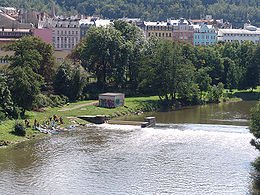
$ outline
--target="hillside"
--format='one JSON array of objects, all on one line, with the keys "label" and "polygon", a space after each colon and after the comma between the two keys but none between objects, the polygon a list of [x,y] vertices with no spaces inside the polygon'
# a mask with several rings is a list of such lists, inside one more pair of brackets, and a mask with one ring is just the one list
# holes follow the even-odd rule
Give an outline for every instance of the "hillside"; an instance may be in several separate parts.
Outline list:
[{"label": "hillside", "polygon": [[[190,18],[200,18],[210,13],[215,18],[222,18],[226,21],[232,22],[235,26],[242,22],[249,20],[254,24],[260,26],[260,0],[148,0],[76,0],[55,0],[57,14],[72,14],[79,13],[88,15],[99,14],[103,15],[104,17],[116,19],[122,17],[138,17],[147,20],[151,20],[155,21],[160,20],[165,20],[168,18],[177,18],[181,17]],[[22,7],[26,9],[35,9],[41,11],[46,11],[50,10],[51,4],[51,0],[0,0],[0,4],[3,6],[9,6]]]}]

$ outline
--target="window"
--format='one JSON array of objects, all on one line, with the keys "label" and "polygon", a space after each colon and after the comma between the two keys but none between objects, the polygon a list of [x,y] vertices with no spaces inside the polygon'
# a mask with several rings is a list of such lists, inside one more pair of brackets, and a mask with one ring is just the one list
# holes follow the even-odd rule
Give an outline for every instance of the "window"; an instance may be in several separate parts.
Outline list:
[{"label": "window", "polygon": [[72,35],[74,35],[74,31],[72,31]]},{"label": "window", "polygon": [[168,33],[166,33],[166,37],[168,37]]},{"label": "window", "polygon": [[159,33],[159,37],[161,37],[161,33]]},{"label": "window", "polygon": [[171,37],[171,33],[169,33],[169,37]]},{"label": "window", "polygon": [[164,37],[164,33],[162,33],[162,37]]},{"label": "window", "polygon": [[149,38],[150,36],[150,31],[148,34]]}]

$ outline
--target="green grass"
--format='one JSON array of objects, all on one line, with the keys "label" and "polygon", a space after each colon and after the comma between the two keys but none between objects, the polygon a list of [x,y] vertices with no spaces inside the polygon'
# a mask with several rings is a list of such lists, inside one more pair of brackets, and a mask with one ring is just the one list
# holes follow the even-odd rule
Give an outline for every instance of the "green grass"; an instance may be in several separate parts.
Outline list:
[{"label": "green grass", "polygon": [[[245,101],[254,100],[260,100],[260,86],[258,86],[256,90],[255,88],[252,93],[252,90],[251,89],[245,90],[232,90],[232,92],[229,91],[227,94],[227,97],[231,99],[240,99]],[[226,93],[226,90],[225,91]]]},{"label": "green grass", "polygon": [[[125,98],[125,107],[111,108],[103,108],[92,105],[86,106],[72,110],[62,111],[58,111],[64,108],[71,108],[76,105],[79,105],[97,101],[98,100],[86,101],[81,101],[76,103],[72,103],[63,107],[45,108],[45,112],[41,112],[27,111],[25,114],[25,118],[30,120],[32,126],[35,118],[42,124],[52,116],[55,114],[59,117],[62,116],[64,120],[64,124],[61,126],[68,126],[72,124],[75,120],[81,123],[87,123],[87,122],[77,118],[72,118],[77,116],[86,115],[108,115],[112,117],[115,117],[137,112],[144,111],[153,111],[159,107],[159,99],[156,95],[151,97],[145,97]],[[31,128],[27,128],[26,135],[25,137],[17,136],[12,133],[15,120],[9,120],[3,121],[0,125],[0,140],[8,141],[10,143],[19,142],[24,140],[33,135],[40,135],[40,133]]]}]

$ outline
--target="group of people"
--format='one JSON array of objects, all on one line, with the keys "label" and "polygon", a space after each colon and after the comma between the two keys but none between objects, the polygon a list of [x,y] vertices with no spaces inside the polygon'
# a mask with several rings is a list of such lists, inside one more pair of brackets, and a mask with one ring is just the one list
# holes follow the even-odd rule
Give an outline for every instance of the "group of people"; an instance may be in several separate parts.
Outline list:
[{"label": "group of people", "polygon": [[[43,125],[50,125],[50,123],[53,127],[55,121],[57,124],[59,121],[61,125],[62,124],[64,123],[63,120],[62,116],[61,115],[58,119],[58,116],[54,114],[53,117],[49,117],[49,120],[43,122]],[[34,123],[33,127],[36,128],[36,127],[40,127],[40,125],[39,120],[38,122],[36,118],[34,121]],[[27,127],[31,127],[30,125],[30,121],[29,119],[25,119],[25,126]]]}]

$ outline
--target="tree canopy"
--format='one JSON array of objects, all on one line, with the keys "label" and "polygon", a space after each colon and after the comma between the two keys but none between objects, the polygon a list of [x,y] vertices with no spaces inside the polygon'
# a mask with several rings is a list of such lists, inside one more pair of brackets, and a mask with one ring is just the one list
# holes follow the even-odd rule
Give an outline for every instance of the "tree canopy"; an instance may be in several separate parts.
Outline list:
[{"label": "tree canopy", "polygon": [[[117,19],[124,17],[131,17],[129,18],[138,17],[147,20],[154,20],[152,21],[165,20],[168,18],[178,18],[182,17],[186,18],[197,19],[203,17],[208,14],[211,14],[214,18],[221,19],[223,18],[226,21],[232,22],[234,26],[238,26],[242,23],[250,21],[254,24],[259,24],[260,18],[260,5],[259,1],[255,0],[243,1],[245,0],[167,0],[117,0],[113,1],[107,0],[55,0],[58,15],[66,15],[63,13],[74,14],[78,13],[87,15],[100,14],[107,18]],[[50,9],[52,0],[19,0],[15,1],[11,0],[1,0],[1,6],[15,6],[19,8],[32,9],[39,11],[45,11],[50,12]]]}]

